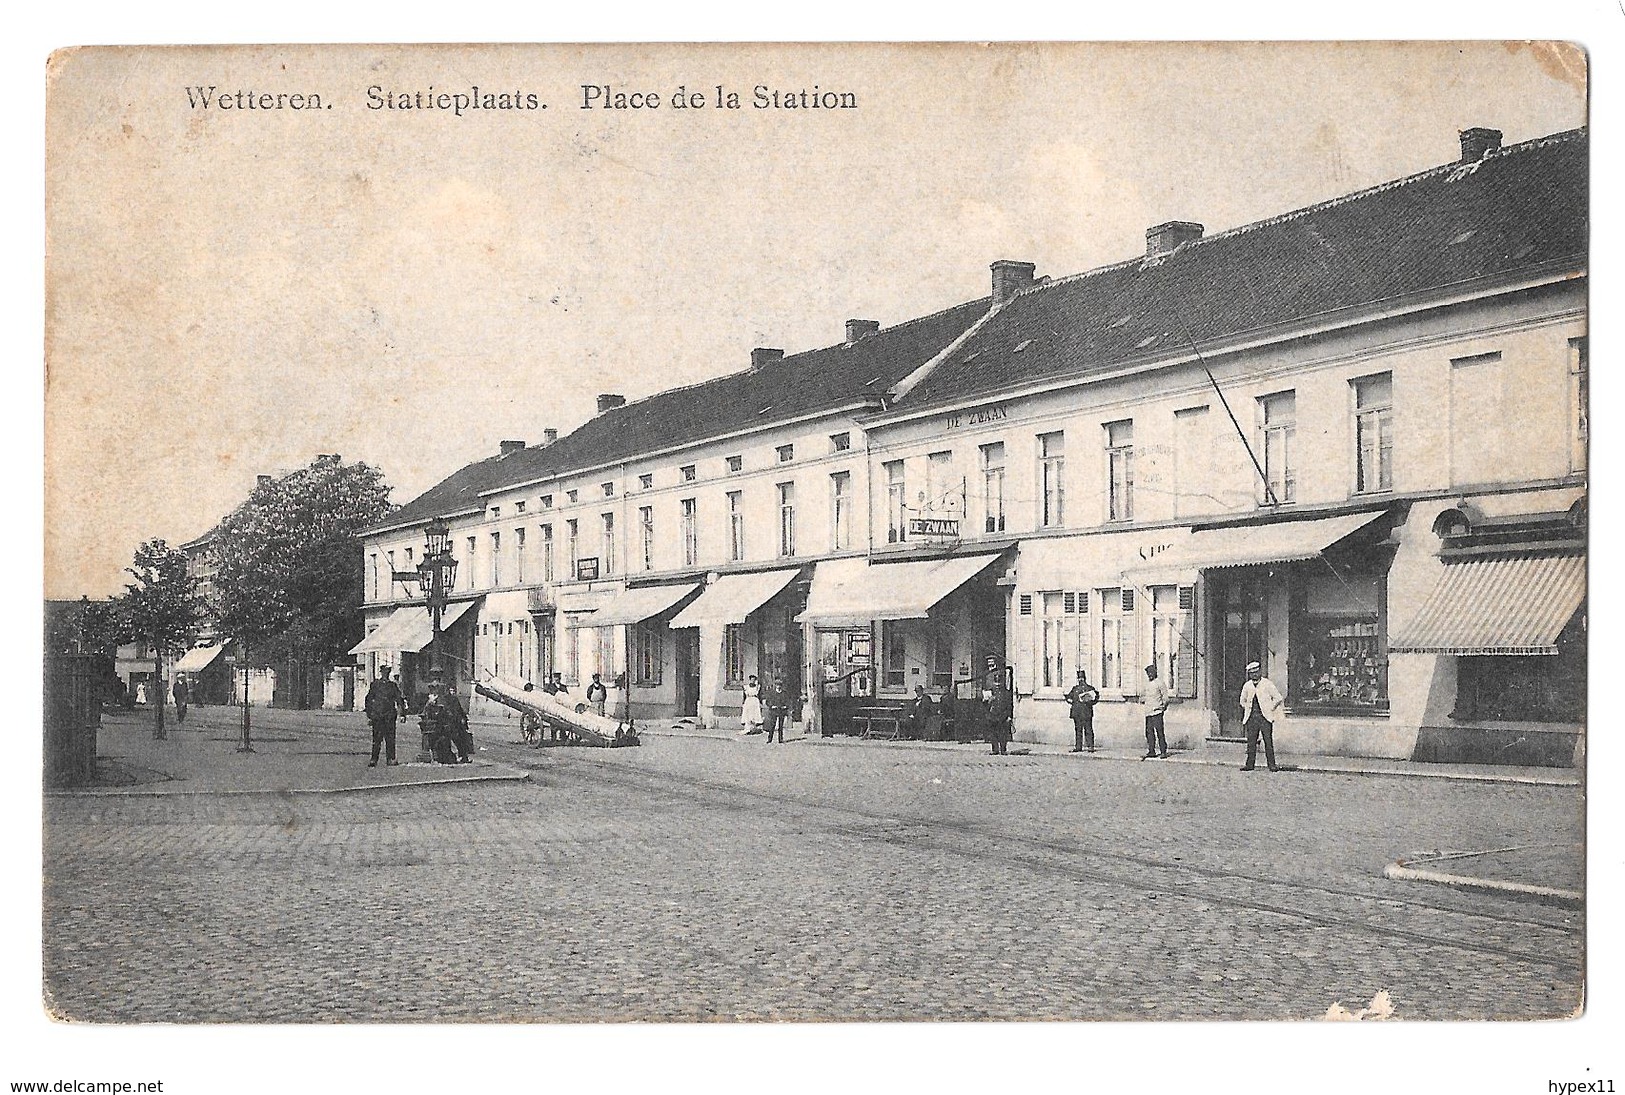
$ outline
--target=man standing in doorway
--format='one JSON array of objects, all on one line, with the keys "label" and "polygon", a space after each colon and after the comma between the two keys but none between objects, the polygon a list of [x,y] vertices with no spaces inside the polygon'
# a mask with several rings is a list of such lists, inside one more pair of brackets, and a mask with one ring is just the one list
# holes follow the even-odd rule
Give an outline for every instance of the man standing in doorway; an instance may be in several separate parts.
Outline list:
[{"label": "man standing in doorway", "polygon": [[1164,724],[1164,718],[1169,700],[1166,685],[1159,678],[1157,667],[1153,664],[1145,667],[1147,682],[1144,688],[1143,700],[1147,754],[1141,759],[1150,759],[1154,757],[1168,758]]},{"label": "man standing in doorway", "polygon": [[392,678],[388,667],[380,667],[376,678],[369,687],[363,705],[372,733],[372,749],[368,767],[377,766],[381,744],[385,747],[387,765],[396,766],[396,727],[397,715],[405,717],[406,705],[398,687]]},{"label": "man standing in doorway", "polygon": [[1250,771],[1255,769],[1258,740],[1262,735],[1268,771],[1278,771],[1273,745],[1273,726],[1284,712],[1284,700],[1275,685],[1267,678],[1263,677],[1260,662],[1250,662],[1246,668],[1248,679],[1241,688],[1240,699],[1247,739],[1246,762],[1241,770]]},{"label": "man standing in doorway", "polygon": [[1099,698],[1098,690],[1088,683],[1085,669],[1078,669],[1077,682],[1066,694],[1075,733],[1075,745],[1072,752],[1096,751],[1093,726],[1093,717],[1095,706]]}]

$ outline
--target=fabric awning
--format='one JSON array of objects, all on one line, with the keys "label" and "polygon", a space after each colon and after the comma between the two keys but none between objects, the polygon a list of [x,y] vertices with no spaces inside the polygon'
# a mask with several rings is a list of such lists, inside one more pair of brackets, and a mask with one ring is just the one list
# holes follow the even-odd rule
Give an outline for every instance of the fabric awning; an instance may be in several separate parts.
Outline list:
[{"label": "fabric awning", "polygon": [[1383,513],[1379,511],[1299,521],[1198,530],[1142,567],[1131,568],[1125,573],[1137,576],[1167,572],[1189,574],[1201,570],[1238,567],[1313,559],[1341,540],[1377,520]]},{"label": "fabric awning", "polygon": [[[638,623],[665,612],[699,588],[699,582],[666,585],[628,588],[615,594],[587,615],[570,615],[565,625],[571,628],[612,626]],[[571,609],[564,610],[573,613]]]},{"label": "fabric awning", "polygon": [[224,644],[198,646],[188,651],[176,664],[175,671],[179,673],[200,673],[207,669],[224,651]]},{"label": "fabric awning", "polygon": [[748,574],[724,574],[707,587],[698,598],[682,610],[671,622],[671,628],[699,628],[703,623],[722,624],[742,624],[749,615],[779,593],[800,574],[800,569],[787,569]]},{"label": "fabric awning", "polygon": [[1445,564],[1443,574],[1410,623],[1395,633],[1388,646],[1392,652],[1468,655],[1556,655],[1556,639],[1586,599],[1585,557],[1578,555],[1524,555],[1473,558]]},{"label": "fabric awning", "polygon": [[925,618],[933,606],[1000,558],[998,553],[874,565],[861,558],[824,561],[817,564],[806,610],[797,620],[825,626],[866,626],[870,621]]},{"label": "fabric awning", "polygon": [[[420,606],[398,608],[383,624],[350,650],[351,655],[376,651],[399,652],[419,652],[429,645],[433,636],[432,620],[427,609]],[[449,630],[476,602],[471,600],[448,604],[442,613],[442,631]]]}]

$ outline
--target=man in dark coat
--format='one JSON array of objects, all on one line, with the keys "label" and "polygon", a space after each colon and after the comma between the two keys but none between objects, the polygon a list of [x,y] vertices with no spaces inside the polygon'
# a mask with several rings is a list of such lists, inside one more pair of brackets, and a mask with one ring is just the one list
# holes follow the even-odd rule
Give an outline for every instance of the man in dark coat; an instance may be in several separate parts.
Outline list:
[{"label": "man in dark coat", "polygon": [[429,695],[420,717],[423,727],[430,735],[436,760],[440,763],[470,763],[473,741],[468,729],[467,715],[454,691],[438,680],[432,680],[429,686]]},{"label": "man in dark coat", "polygon": [[1075,745],[1072,752],[1096,751],[1093,726],[1093,717],[1095,706],[1099,698],[1099,692],[1088,682],[1085,669],[1078,669],[1077,682],[1066,695],[1075,732]]},{"label": "man in dark coat", "polygon": [[405,717],[406,706],[398,686],[390,677],[388,667],[381,667],[376,678],[371,684],[364,700],[363,708],[372,730],[372,749],[368,767],[377,766],[381,744],[385,747],[387,764],[391,766],[396,765],[396,728],[397,716]]},{"label": "man in dark coat", "polygon": [[783,670],[775,671],[762,696],[766,717],[766,741],[772,743],[776,732],[779,743],[784,743],[784,731],[789,712],[790,700],[786,688]]},{"label": "man in dark coat", "polygon": [[904,736],[916,740],[923,740],[926,734],[928,721],[937,713],[937,706],[923,686],[917,684],[914,697],[904,710]]},{"label": "man in dark coat", "polygon": [[992,683],[988,704],[988,731],[992,755],[1008,755],[1008,743],[1012,740],[1013,700],[1001,673]]},{"label": "man in dark coat", "polygon": [[187,680],[184,676],[177,675],[172,688],[172,694],[176,708],[177,725],[184,724],[190,698],[190,690]]}]

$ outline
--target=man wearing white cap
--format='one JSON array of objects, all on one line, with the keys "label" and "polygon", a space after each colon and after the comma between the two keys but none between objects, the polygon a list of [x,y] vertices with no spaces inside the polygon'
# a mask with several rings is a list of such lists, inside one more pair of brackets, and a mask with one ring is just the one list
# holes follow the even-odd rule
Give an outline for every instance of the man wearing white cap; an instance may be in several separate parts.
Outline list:
[{"label": "man wearing white cap", "polygon": [[1250,771],[1255,769],[1257,746],[1261,735],[1263,740],[1267,765],[1270,771],[1278,771],[1273,745],[1273,727],[1284,712],[1284,701],[1275,685],[1263,676],[1260,663],[1251,661],[1246,668],[1248,679],[1241,688],[1240,699],[1247,739],[1246,763],[1241,770]]}]

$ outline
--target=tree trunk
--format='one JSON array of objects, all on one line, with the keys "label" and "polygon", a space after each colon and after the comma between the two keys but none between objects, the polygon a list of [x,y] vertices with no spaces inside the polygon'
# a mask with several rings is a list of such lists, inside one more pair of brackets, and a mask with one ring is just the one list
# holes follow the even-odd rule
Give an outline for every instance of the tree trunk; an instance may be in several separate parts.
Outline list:
[{"label": "tree trunk", "polygon": [[154,736],[155,740],[163,740],[167,738],[165,723],[165,707],[164,684],[161,672],[162,667],[161,652],[155,645],[154,650],[154,689],[156,701],[155,708],[155,725]]}]

